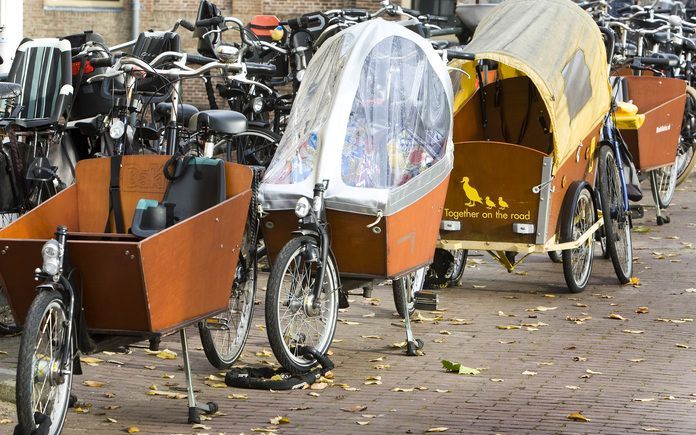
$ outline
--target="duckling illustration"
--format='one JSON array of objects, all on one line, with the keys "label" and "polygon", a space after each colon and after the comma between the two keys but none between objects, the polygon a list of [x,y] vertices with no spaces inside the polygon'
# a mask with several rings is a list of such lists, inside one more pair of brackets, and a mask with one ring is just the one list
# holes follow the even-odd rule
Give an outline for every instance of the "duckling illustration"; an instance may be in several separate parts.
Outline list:
[{"label": "duckling illustration", "polygon": [[502,197],[499,197],[498,200],[498,204],[501,210],[503,210],[509,207],[507,203],[507,202],[504,201]]},{"label": "duckling illustration", "polygon": [[486,196],[485,199],[485,203],[487,207],[489,210],[496,207],[496,206],[495,202],[491,201],[489,196]]},{"label": "duckling illustration", "polygon": [[468,207],[473,207],[477,202],[483,205],[482,199],[479,194],[477,190],[473,187],[469,185],[469,178],[464,176],[461,182],[463,185],[463,189],[467,198],[469,199],[469,203],[465,204]]}]

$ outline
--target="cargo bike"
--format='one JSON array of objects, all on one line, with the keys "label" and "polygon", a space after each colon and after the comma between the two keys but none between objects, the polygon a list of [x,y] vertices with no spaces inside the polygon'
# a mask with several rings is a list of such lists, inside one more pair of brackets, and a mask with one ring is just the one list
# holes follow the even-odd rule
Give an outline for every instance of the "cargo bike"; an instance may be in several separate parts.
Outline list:
[{"label": "cargo bike", "polygon": [[[80,161],[76,167],[76,183],[0,231],[0,272],[14,316],[23,327],[16,384],[18,424],[15,434],[60,434],[68,408],[76,399],[70,393],[74,374],[82,374],[79,355],[119,349],[146,340],[180,331],[185,376],[189,403],[188,422],[200,423],[200,412],[213,413],[217,411],[216,403],[198,404],[193,391],[185,328],[199,323],[204,348],[218,332],[206,322],[221,323],[232,308],[234,287],[247,271],[250,233],[248,218],[256,178],[252,168],[215,159],[200,157],[189,158],[151,155],[105,158]],[[115,231],[117,219],[131,224],[128,232]],[[225,343],[214,343],[219,354],[225,355]],[[232,325],[223,325],[222,335],[230,337]]]},{"label": "cargo bike", "polygon": [[309,67],[293,108],[285,135],[260,187],[260,202],[263,208],[261,231],[272,263],[266,296],[266,320],[268,337],[275,356],[285,369],[294,374],[310,371],[318,356],[326,354],[333,340],[339,308],[347,306],[347,290],[359,288],[366,282],[392,280],[396,308],[406,320],[407,353],[414,356],[423,343],[412,336],[409,316],[422,296],[422,303],[432,302],[421,290],[426,266],[432,261],[452,160],[452,93],[445,62],[428,41],[398,24],[376,19],[349,27],[322,44]]},{"label": "cargo bike", "polygon": [[452,63],[466,73],[457,76],[454,119],[454,166],[449,182],[441,226],[439,247],[452,254],[430,268],[440,272],[465,267],[456,264],[454,254],[474,250],[487,251],[510,272],[531,253],[548,253],[553,258],[560,252],[567,287],[574,292],[582,291],[587,285],[592,268],[595,240],[605,240],[617,275],[622,283],[628,282],[632,272],[630,217],[617,135],[612,119],[607,56],[602,34],[590,17],[572,2],[564,0],[508,0],[492,9],[479,23],[472,40],[464,49],[471,60]]}]

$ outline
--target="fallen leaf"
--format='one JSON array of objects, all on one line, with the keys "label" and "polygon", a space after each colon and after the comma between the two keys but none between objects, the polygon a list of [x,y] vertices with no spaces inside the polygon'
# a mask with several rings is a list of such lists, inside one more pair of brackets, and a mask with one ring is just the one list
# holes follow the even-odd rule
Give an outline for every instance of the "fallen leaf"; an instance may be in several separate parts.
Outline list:
[{"label": "fallen leaf", "polygon": [[329,385],[328,383],[324,382],[316,382],[310,385],[310,387],[311,390],[322,390],[328,387]]},{"label": "fallen leaf", "polygon": [[565,388],[573,390],[577,390],[581,388],[579,386],[571,385],[566,385]]},{"label": "fallen leaf", "polygon": [[526,370],[523,372],[522,373],[523,375],[532,376],[533,376],[537,375],[537,372]]},{"label": "fallen leaf", "polygon": [[402,341],[404,342],[393,343],[388,346],[391,348],[400,348],[398,349],[404,348],[407,346],[407,342],[406,341]]},{"label": "fallen leaf", "polygon": [[381,336],[375,335],[362,335],[361,337],[365,339],[377,339],[381,340],[382,338]]},{"label": "fallen leaf", "polygon": [[227,398],[229,399],[242,400],[246,400],[248,399],[248,395],[246,394],[241,394],[233,393],[235,394],[228,395]]},{"label": "fallen leaf", "polygon": [[311,392],[307,394],[310,396],[315,397],[320,397],[320,394],[315,392]]},{"label": "fallen leaf", "polygon": [[447,389],[436,389],[435,391],[438,393],[448,393],[451,391]]},{"label": "fallen leaf", "polygon": [[175,377],[175,375],[166,374],[166,373],[161,376],[165,379],[174,379]]},{"label": "fallen leaf", "polygon": [[503,382],[504,382],[504,379],[496,378],[490,378],[490,381],[498,383]]},{"label": "fallen leaf", "polygon": [[194,424],[192,425],[192,429],[196,429],[209,430],[212,428],[209,426],[203,425],[205,424],[197,423],[199,424]]},{"label": "fallen leaf", "polygon": [[677,342],[676,347],[684,349],[689,349],[690,347],[689,345],[680,343],[678,343]]},{"label": "fallen leaf", "polygon": [[544,297],[547,298],[556,298],[557,296],[553,294],[544,294]]},{"label": "fallen leaf", "polygon": [[569,414],[567,417],[567,419],[575,421],[588,422],[592,421],[586,417],[580,412],[576,412]]},{"label": "fallen leaf", "polygon": [[617,313],[610,313],[608,317],[609,319],[620,320],[625,320],[627,319]]},{"label": "fallen leaf", "polygon": [[640,234],[652,232],[651,228],[647,227],[643,225],[638,225],[640,226],[634,226],[633,228],[633,232],[640,233]]},{"label": "fallen leaf", "polygon": [[459,363],[455,363],[447,360],[442,360],[441,362],[444,368],[449,371],[457,373],[461,375],[477,375],[481,372],[477,369],[463,366]]},{"label": "fallen leaf", "polygon": [[276,433],[277,429],[278,428],[252,428],[251,430],[252,432],[263,433]]},{"label": "fallen leaf", "polygon": [[369,360],[369,362],[381,362],[385,360],[387,358],[385,357],[381,357],[377,358]]},{"label": "fallen leaf", "polygon": [[146,369],[151,370],[155,370],[156,368],[156,366],[154,365],[147,365],[143,367]]},{"label": "fallen leaf", "polygon": [[506,330],[513,330],[519,329],[523,328],[519,325],[496,325],[497,329]]},{"label": "fallen leaf", "polygon": [[574,304],[574,306],[582,308],[587,308],[588,306],[588,305],[581,303],[578,303]]},{"label": "fallen leaf", "polygon": [[414,388],[404,388],[396,387],[392,389],[391,390],[391,391],[396,392],[410,392],[414,391]]},{"label": "fallen leaf", "polygon": [[95,357],[85,356],[84,357],[80,357],[80,361],[90,366],[97,366],[101,363],[105,361],[103,360]]},{"label": "fallen leaf", "polygon": [[141,432],[139,428],[135,426],[131,426],[126,429],[126,432],[130,434],[137,433]]},{"label": "fallen leaf", "polygon": [[272,356],[273,355],[272,352],[266,349],[262,349],[261,351],[255,353],[255,356],[263,358],[268,358]]},{"label": "fallen leaf", "polygon": [[[118,421],[116,419],[108,417],[106,417],[105,420],[105,422],[112,423],[117,423]],[[1,420],[0,422],[1,424]]]},{"label": "fallen leaf", "polygon": [[175,359],[177,358],[177,354],[174,352],[168,349],[164,349],[156,354],[155,356],[158,358],[166,360]]},{"label": "fallen leaf", "polygon": [[642,330],[638,330],[627,329],[623,330],[624,333],[635,334],[642,334],[645,332]]},{"label": "fallen leaf", "polygon": [[630,362],[638,363],[640,362],[644,362],[645,360],[641,358],[637,358],[633,359],[629,359]]},{"label": "fallen leaf", "polygon": [[574,356],[572,359],[577,362],[585,362],[589,359],[586,357],[578,356]]},{"label": "fallen leaf", "polygon": [[373,368],[379,370],[383,370],[387,369],[391,367],[389,364],[379,364],[372,367],[375,367]]},{"label": "fallen leaf", "polygon": [[515,340],[499,340],[498,342],[501,344],[512,344],[516,342]]},{"label": "fallen leaf", "polygon": [[425,431],[427,433],[433,433],[444,432],[448,430],[448,428],[446,427],[432,427],[434,428],[430,428]]},{"label": "fallen leaf", "polygon": [[540,306],[536,306],[538,307],[526,309],[527,312],[543,312],[555,310],[559,307],[552,307]]},{"label": "fallen leaf", "polygon": [[375,317],[375,313],[373,312],[365,314],[363,314],[362,317],[365,318],[371,318]]},{"label": "fallen leaf", "polygon": [[275,417],[270,419],[269,421],[270,423],[275,425],[286,424],[290,423],[290,419],[287,417],[281,416],[277,416]]},{"label": "fallen leaf", "polygon": [[586,369],[586,373],[593,375],[600,375],[604,373],[598,371],[594,371],[590,369]]},{"label": "fallen leaf", "polygon": [[651,402],[657,400],[654,398],[633,398],[632,401],[637,402]]},{"label": "fallen leaf", "polygon": [[347,412],[355,413],[356,412],[361,412],[367,409],[369,407],[366,405],[355,405],[349,408],[340,408],[342,411]]},{"label": "fallen leaf", "polygon": [[446,330],[441,330],[440,329],[439,334],[444,335],[452,335],[452,333],[450,331]]},{"label": "fallen leaf", "polygon": [[486,288],[486,285],[475,285],[474,283],[473,288],[476,289],[482,289]]},{"label": "fallen leaf", "polygon": [[664,430],[659,428],[653,427],[641,427],[642,430],[648,432],[661,432]]},{"label": "fallen leaf", "polygon": [[631,285],[634,287],[638,287],[642,284],[640,284],[640,279],[637,277],[631,277],[627,285]]},{"label": "fallen leaf", "polygon": [[87,381],[83,381],[83,385],[90,387],[99,388],[103,387],[107,384],[105,382],[95,381],[89,380],[85,380]]},{"label": "fallen leaf", "polygon": [[359,425],[364,426],[370,423],[369,421],[357,421],[355,422]]},{"label": "fallen leaf", "polygon": [[639,314],[645,314],[649,313],[649,308],[647,307],[640,307],[636,308],[635,312]]}]

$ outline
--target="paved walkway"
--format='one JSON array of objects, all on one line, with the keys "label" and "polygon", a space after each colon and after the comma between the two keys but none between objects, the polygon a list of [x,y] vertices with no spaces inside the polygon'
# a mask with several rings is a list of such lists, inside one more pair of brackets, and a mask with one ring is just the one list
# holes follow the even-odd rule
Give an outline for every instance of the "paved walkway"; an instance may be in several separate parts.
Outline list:
[{"label": "paved walkway", "polygon": [[[335,385],[319,390],[277,392],[216,388],[205,378],[217,373],[208,363],[192,330],[192,362],[200,399],[217,401],[222,412],[198,429],[186,424],[186,401],[148,395],[152,384],[160,391],[168,391],[168,385],[183,384],[182,359],[161,360],[136,347],[129,355],[95,355],[106,361],[85,369],[85,375],[76,378],[74,389],[87,413],[70,410],[64,434],[118,434],[135,425],[144,434],[249,433],[268,428],[282,434],[423,433],[432,428],[448,428],[446,433],[487,434],[598,434],[644,433],[696,434],[696,300],[696,252],[692,243],[696,243],[696,183],[692,180],[678,194],[670,211],[673,224],[658,228],[652,218],[636,222],[640,232],[634,232],[637,286],[618,286],[609,262],[597,258],[590,287],[581,295],[568,294],[560,267],[543,256],[532,257],[516,274],[508,274],[485,256],[472,256],[460,288],[441,290],[442,320],[435,320],[437,313],[424,312],[415,332],[425,341],[425,355],[411,358],[389,345],[403,341],[403,328],[395,317],[390,287],[376,288],[372,302],[354,295],[352,306],[339,317],[354,324],[339,323],[333,353]],[[260,304],[253,322],[255,326],[241,363],[252,365],[274,360],[266,356],[267,346]],[[16,339],[0,340],[0,368],[13,369],[15,365]],[[481,371],[479,375],[469,376],[446,373],[439,362],[444,358]],[[10,433],[15,417],[0,407],[0,433]],[[177,335],[164,340],[161,347],[181,351]],[[288,424],[272,425],[269,421],[278,415],[289,418]],[[573,421],[567,416],[579,411],[589,422]],[[81,384],[87,380],[107,383],[96,389]],[[365,385],[369,376],[380,377],[381,384]],[[8,414],[13,423],[1,424]]]}]

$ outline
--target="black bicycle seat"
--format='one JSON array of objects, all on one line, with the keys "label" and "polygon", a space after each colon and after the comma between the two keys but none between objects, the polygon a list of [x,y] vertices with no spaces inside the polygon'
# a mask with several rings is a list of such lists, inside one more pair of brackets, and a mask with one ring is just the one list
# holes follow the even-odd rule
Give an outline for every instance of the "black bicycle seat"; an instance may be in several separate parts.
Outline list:
[{"label": "black bicycle seat", "polygon": [[0,99],[14,98],[18,97],[21,93],[22,88],[20,84],[8,82],[0,82]]},{"label": "black bicycle seat", "polygon": [[189,130],[196,131],[203,129],[207,129],[220,134],[228,134],[232,135],[241,133],[247,130],[247,120],[245,116],[237,112],[226,110],[207,110],[196,113],[192,116],[189,123]]}]

